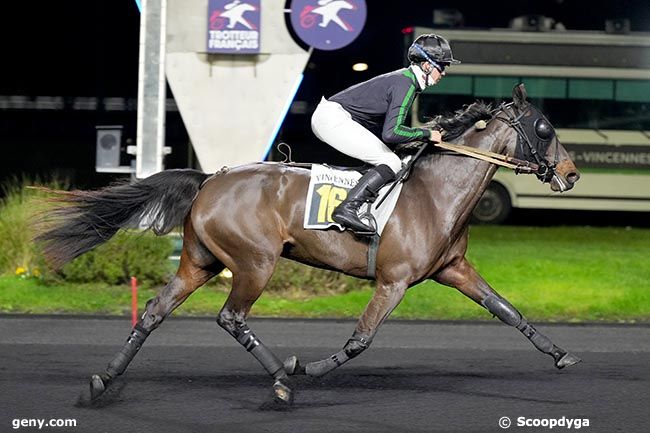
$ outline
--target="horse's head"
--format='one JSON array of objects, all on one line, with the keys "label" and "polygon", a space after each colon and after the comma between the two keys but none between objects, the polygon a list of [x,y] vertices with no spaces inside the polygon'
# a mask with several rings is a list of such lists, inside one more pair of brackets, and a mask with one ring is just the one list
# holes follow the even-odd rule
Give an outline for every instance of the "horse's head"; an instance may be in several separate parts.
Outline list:
[{"label": "horse's head", "polygon": [[[521,83],[513,88],[513,101],[493,109],[480,100],[447,117],[439,116],[424,126],[443,130],[443,140],[449,142],[459,141],[464,144],[475,147],[487,142],[490,151],[495,151],[513,157],[529,168],[536,167],[536,175],[543,183],[549,183],[552,190],[562,192],[571,189],[580,177],[578,170],[558,138],[552,125],[540,110],[527,101],[525,86]],[[486,120],[489,125],[478,128],[478,120]]]},{"label": "horse's head", "polygon": [[562,192],[571,189],[581,176],[566,150],[559,141],[554,129],[548,120],[540,110],[527,101],[525,87],[522,83],[513,88],[513,103],[501,106],[495,117],[508,124],[517,134],[516,144],[513,149],[507,150],[517,158],[535,164],[539,167],[536,175],[543,183],[550,183],[551,190]]}]

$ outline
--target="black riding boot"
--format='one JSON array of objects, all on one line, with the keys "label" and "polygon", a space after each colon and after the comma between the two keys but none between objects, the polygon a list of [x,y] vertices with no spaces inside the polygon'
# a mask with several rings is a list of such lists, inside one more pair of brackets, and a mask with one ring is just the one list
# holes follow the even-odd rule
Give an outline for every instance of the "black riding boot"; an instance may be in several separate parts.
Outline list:
[{"label": "black riding boot", "polygon": [[332,216],[333,220],[347,228],[352,229],[355,233],[363,235],[371,235],[375,233],[375,229],[363,223],[358,216],[358,211],[362,204],[366,202],[370,203],[374,202],[380,189],[395,178],[395,174],[389,166],[383,164],[376,167],[372,168],[360,178],[357,184],[349,191],[346,199],[333,211]]}]

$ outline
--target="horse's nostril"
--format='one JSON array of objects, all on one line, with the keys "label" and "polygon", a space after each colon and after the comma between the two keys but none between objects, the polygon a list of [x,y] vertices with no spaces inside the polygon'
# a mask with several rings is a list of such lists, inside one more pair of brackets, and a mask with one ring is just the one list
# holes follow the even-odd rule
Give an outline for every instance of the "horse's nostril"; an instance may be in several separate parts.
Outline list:
[{"label": "horse's nostril", "polygon": [[574,184],[579,180],[580,176],[580,174],[576,172],[571,172],[567,174],[565,178],[570,184]]}]

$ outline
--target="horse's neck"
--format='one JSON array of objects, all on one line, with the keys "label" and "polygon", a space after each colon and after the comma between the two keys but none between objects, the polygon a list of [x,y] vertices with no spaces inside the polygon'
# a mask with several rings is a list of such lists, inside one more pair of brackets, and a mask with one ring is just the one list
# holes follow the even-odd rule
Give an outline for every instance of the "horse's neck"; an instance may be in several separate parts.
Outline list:
[{"label": "horse's neck", "polygon": [[[445,154],[443,155],[434,155],[423,161],[418,174],[426,186],[432,186],[426,189],[437,209],[445,212],[447,221],[456,221],[461,229],[468,222],[472,211],[497,170],[497,166],[487,162],[458,154]],[[491,151],[501,153],[505,146],[504,125],[494,125],[493,127],[479,134],[472,132],[466,133],[456,143]]]}]

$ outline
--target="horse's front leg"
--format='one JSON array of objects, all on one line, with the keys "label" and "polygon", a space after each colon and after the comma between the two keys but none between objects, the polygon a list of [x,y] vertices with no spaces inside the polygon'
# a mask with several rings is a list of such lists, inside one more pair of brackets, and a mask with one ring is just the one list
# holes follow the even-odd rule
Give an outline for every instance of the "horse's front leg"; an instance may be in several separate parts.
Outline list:
[{"label": "horse's front leg", "polygon": [[404,297],[405,292],[409,284],[405,282],[389,283],[378,281],[376,290],[360,319],[353,334],[341,350],[322,360],[309,363],[302,368],[299,364],[297,359],[294,355],[285,361],[285,370],[290,374],[304,374],[317,377],[322,376],[357,356],[369,347],[379,327]]},{"label": "horse's front leg", "polygon": [[488,284],[476,271],[466,259],[462,258],[435,274],[433,279],[440,283],[457,288],[461,292],[485,308],[491,313],[505,323],[516,328],[525,335],[538,350],[553,357],[555,361],[555,366],[559,369],[575,364],[581,361],[578,357],[558,347],[546,336],[535,329],[518,310],[492,288]]}]

